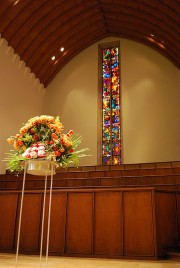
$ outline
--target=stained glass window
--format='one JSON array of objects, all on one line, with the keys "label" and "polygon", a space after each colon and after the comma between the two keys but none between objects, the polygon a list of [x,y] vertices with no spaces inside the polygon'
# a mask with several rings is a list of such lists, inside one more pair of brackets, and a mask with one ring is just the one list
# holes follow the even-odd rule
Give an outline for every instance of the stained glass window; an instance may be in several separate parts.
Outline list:
[{"label": "stained glass window", "polygon": [[102,165],[119,165],[121,162],[121,141],[120,136],[121,138],[120,131],[120,79],[119,56],[119,46],[112,46],[114,47],[102,48],[100,49],[102,66],[101,69],[101,91],[102,113],[101,117],[102,119],[102,154],[101,152],[102,160]]}]

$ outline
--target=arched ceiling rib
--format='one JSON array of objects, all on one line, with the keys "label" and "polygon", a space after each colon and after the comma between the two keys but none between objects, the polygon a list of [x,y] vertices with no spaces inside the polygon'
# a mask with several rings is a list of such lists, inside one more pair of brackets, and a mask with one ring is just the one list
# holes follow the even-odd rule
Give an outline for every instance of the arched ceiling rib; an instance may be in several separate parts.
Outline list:
[{"label": "arched ceiling rib", "polygon": [[[180,0],[93,0],[89,1],[85,0],[22,0],[0,0],[0,29],[1,37],[6,39],[8,43],[26,64],[46,88],[49,84],[63,66],[81,51],[90,45],[105,37],[114,36],[125,38],[137,41],[149,46],[160,52],[175,64],[179,68],[180,64],[179,51],[180,42],[179,37],[179,20]],[[64,51],[60,52],[60,46],[64,46]],[[55,60],[50,59],[55,55]]]}]

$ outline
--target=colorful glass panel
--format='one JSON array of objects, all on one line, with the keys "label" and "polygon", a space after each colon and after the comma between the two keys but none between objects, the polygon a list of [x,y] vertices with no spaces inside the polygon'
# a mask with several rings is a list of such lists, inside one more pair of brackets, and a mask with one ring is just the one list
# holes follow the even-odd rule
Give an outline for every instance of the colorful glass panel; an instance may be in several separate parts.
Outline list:
[{"label": "colorful glass panel", "polygon": [[119,165],[121,162],[121,150],[120,129],[120,87],[119,83],[120,79],[119,78],[120,74],[119,65],[119,47],[113,47],[109,48],[102,49],[102,161],[104,165]]}]

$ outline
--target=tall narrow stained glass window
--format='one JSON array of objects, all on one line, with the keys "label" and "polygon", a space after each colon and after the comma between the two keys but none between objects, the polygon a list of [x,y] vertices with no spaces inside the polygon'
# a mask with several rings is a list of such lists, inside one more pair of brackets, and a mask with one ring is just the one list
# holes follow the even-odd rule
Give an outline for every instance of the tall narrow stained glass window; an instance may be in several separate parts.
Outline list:
[{"label": "tall narrow stained glass window", "polygon": [[119,56],[119,46],[111,46],[113,47],[103,48],[101,46],[100,53],[102,58],[101,61],[102,64],[101,69],[101,104],[102,109],[101,113],[102,127],[102,145],[101,149],[102,163],[104,165],[117,165],[121,164],[121,153],[120,116],[120,79]]}]

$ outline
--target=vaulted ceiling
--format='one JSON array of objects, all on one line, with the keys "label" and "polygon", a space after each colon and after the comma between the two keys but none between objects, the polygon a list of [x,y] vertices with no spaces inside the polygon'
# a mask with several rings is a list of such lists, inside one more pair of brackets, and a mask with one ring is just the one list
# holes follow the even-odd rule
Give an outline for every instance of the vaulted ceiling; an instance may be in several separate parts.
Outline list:
[{"label": "vaulted ceiling", "polygon": [[[180,66],[180,33],[179,22],[180,0],[0,0],[0,31],[1,37],[7,40],[9,46],[13,48],[14,52],[19,55],[21,60],[25,63],[45,87],[49,84],[64,65],[85,48],[103,38],[110,36],[131,39],[151,47],[163,54],[179,68]],[[60,51],[63,46],[64,51]]]}]

